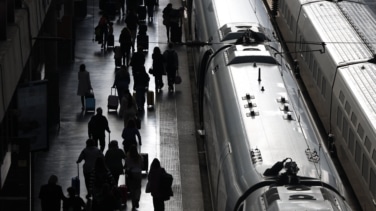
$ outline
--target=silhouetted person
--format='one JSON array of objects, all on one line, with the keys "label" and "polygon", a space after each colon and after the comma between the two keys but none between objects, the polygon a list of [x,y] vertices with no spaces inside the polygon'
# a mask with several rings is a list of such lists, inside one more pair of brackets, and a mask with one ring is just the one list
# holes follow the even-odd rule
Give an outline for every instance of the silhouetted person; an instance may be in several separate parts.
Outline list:
[{"label": "silhouetted person", "polygon": [[80,67],[78,74],[78,82],[77,95],[81,97],[82,110],[84,110],[85,106],[85,95],[89,93],[92,88],[91,83],[90,77],[90,73],[86,70],[86,68],[85,64],[81,64]]},{"label": "silhouetted person", "polygon": [[131,31],[126,27],[124,27],[121,32],[119,38],[120,47],[122,56],[122,64],[127,66],[129,65],[130,55],[130,51],[133,45]]},{"label": "silhouetted person", "polygon": [[156,4],[156,0],[145,0],[145,4],[147,7],[148,18],[149,22],[152,22],[153,20],[154,8]]},{"label": "silhouetted person", "polygon": [[[100,150],[96,147],[94,142],[92,139],[88,139],[86,142],[86,146],[81,152],[76,163],[80,163],[83,159],[85,162],[83,166],[83,172],[85,180],[85,184],[88,191],[89,193],[89,182],[90,174],[94,168],[96,160],[101,157],[103,158],[104,156],[101,150]],[[88,193],[87,198],[89,195]]]},{"label": "silhouetted person", "polygon": [[155,47],[153,51],[152,57],[153,61],[153,66],[152,64],[153,71],[153,75],[155,78],[155,88],[156,92],[161,89],[164,85],[162,77],[165,73],[164,62],[165,61],[163,56],[159,47]]},{"label": "silhouetted person", "polygon": [[81,211],[85,209],[86,205],[84,201],[80,196],[76,194],[76,190],[72,187],[68,187],[70,188],[67,188],[68,194],[68,198],[64,201],[63,206],[63,211]]},{"label": "silhouetted person", "polygon": [[124,121],[124,126],[125,128],[128,124],[128,122],[130,119],[134,119],[138,117],[137,116],[138,111],[136,102],[134,98],[129,91],[130,90],[126,90],[122,98],[120,107],[119,114],[123,119]]},{"label": "silhouetted person", "polygon": [[170,40],[170,27],[171,29],[170,21],[171,17],[170,19],[170,14],[172,10],[173,10],[172,5],[170,2],[163,10],[163,26],[164,24],[166,28],[167,38],[168,43]]},{"label": "silhouetted person", "polygon": [[140,132],[139,131],[136,126],[135,120],[132,119],[128,121],[128,123],[127,127],[124,128],[122,132],[123,143],[124,152],[127,154],[133,144],[137,146],[137,138],[140,146],[142,145]]},{"label": "silhouetted person", "polygon": [[147,192],[150,192],[153,198],[153,201],[154,211],[164,211],[165,207],[164,203],[165,199],[165,191],[162,187],[162,176],[166,173],[165,169],[161,167],[160,162],[156,157],[152,162],[150,168],[150,170],[148,176],[148,188]]},{"label": "silhouetted person", "polygon": [[133,72],[134,82],[134,89],[136,92],[136,100],[138,111],[142,111],[144,110],[145,98],[145,94],[148,89],[150,78],[147,72],[146,71],[144,66],[140,66],[137,72]]},{"label": "silhouetted person", "polygon": [[176,74],[178,70],[179,65],[178,56],[176,52],[173,48],[173,44],[171,43],[169,43],[168,48],[163,54],[165,61],[166,65],[166,69],[168,81],[169,91],[172,92],[174,91],[174,86]]},{"label": "silhouetted person", "polygon": [[136,15],[136,10],[130,10],[129,14],[128,12],[125,21],[126,24],[128,29],[129,29],[131,33],[132,43],[132,50],[134,53],[135,49],[134,46],[136,38],[138,25],[139,20],[137,14]]},{"label": "silhouetted person", "polygon": [[113,87],[116,87],[118,95],[119,101],[120,104],[121,102],[121,100],[125,91],[129,89],[130,79],[130,75],[128,71],[128,68],[124,66],[121,66],[119,70],[115,73],[115,78],[114,82]]},{"label": "silhouetted person", "polygon": [[62,190],[61,186],[56,183],[58,183],[58,179],[56,175],[51,175],[48,181],[48,184],[41,186],[39,194],[39,199],[40,197],[41,203],[42,211],[60,211],[61,209],[61,201],[66,199]]},{"label": "silhouetted person", "polygon": [[141,186],[143,163],[143,159],[141,155],[137,152],[137,147],[136,145],[132,145],[127,155],[126,161],[126,165],[127,173],[129,177],[129,183],[130,197],[132,201],[132,209],[139,208],[139,202],[141,194]]},{"label": "silhouetted person", "polygon": [[105,132],[106,130],[109,134],[111,132],[109,128],[108,121],[106,117],[102,115],[103,111],[101,107],[96,108],[97,114],[92,117],[88,124],[88,132],[89,138],[91,138],[93,139],[96,146],[98,146],[98,139],[100,143],[100,149],[103,153],[105,146]]},{"label": "silhouetted person", "polygon": [[126,156],[125,155],[124,151],[118,147],[118,143],[116,140],[112,140],[109,145],[109,149],[107,151],[105,155],[105,159],[106,163],[107,166],[114,178],[115,182],[118,182],[119,178],[119,175],[124,173],[123,169],[123,160],[125,161]]}]

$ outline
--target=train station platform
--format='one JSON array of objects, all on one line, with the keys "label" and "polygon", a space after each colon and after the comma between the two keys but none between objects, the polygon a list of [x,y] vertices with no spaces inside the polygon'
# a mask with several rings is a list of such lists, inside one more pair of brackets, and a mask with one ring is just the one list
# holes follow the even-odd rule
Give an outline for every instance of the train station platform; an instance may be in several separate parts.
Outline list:
[{"label": "train station platform", "polygon": [[[88,138],[88,122],[95,113],[82,112],[81,107],[80,97],[76,95],[78,80],[77,73],[81,64],[85,64],[87,69],[90,73],[92,86],[95,94],[96,102],[96,107],[102,107],[104,116],[108,118],[111,134],[106,133],[106,152],[109,139],[118,141],[121,148],[122,139],[121,135],[123,128],[123,121],[116,112],[107,112],[107,99],[114,81],[115,72],[114,53],[112,48],[102,49],[100,45],[94,42],[94,28],[98,23],[100,16],[98,0],[94,0],[87,5],[87,15],[82,19],[76,19],[75,33],[76,37],[75,50],[75,61],[71,64],[59,66],[60,93],[55,93],[60,95],[60,126],[52,131],[49,137],[49,150],[32,153],[32,158],[34,165],[32,172],[32,206],[35,211],[41,210],[40,203],[38,196],[40,187],[48,181],[49,176],[53,174],[57,175],[59,180],[58,184],[62,186],[64,193],[67,194],[67,188],[71,186],[71,178],[78,175],[76,161],[80,153],[85,147],[85,143]],[[165,203],[166,210],[177,211],[184,210],[195,211],[204,210],[204,204],[196,139],[196,135],[189,66],[186,45],[175,45],[174,49],[178,52],[179,60],[179,72],[183,81],[180,85],[176,85],[174,93],[168,93],[167,78],[163,78],[165,85],[160,93],[155,93],[155,106],[153,110],[147,110],[145,102],[145,111],[139,114],[142,121],[140,131],[142,138],[142,152],[149,153],[149,165],[154,158],[158,158],[165,170],[173,175],[173,188],[174,196]],[[177,0],[169,1],[165,0],[159,0],[159,5],[155,10],[153,23],[147,23],[147,33],[149,37],[149,51],[146,55],[145,69],[151,68],[152,62],[151,56],[154,47],[159,46],[163,52],[167,47],[166,29],[162,22],[162,10],[170,1],[176,9],[182,6],[182,2]],[[153,210],[152,196],[144,192],[147,181],[147,176],[142,179],[142,192],[139,210]],[[123,16],[116,16],[112,21],[114,25],[115,45],[119,45],[118,40],[121,30],[125,25]],[[81,191],[80,196],[85,199],[87,193],[82,170],[83,161],[79,165],[81,185]],[[150,76],[149,90],[154,90],[154,77]],[[131,202],[128,198],[127,207],[122,210],[132,210]],[[132,74],[130,88],[134,86]]]}]

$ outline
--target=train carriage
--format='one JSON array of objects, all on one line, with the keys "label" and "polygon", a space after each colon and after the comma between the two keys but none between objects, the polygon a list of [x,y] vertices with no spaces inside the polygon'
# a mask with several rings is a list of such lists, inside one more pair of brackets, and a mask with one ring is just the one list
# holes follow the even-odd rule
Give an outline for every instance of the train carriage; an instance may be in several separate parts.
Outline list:
[{"label": "train carriage", "polygon": [[[322,123],[330,137],[330,141],[334,141],[335,146],[338,156],[363,210],[376,210],[376,150],[376,129],[375,121],[376,113],[374,109],[376,69],[375,60],[376,39],[374,35],[376,31],[376,17],[370,10],[367,5],[357,2],[337,2],[305,0],[281,0],[279,6],[279,14],[276,18],[282,33],[293,56],[298,62],[301,77],[314,104]],[[320,43],[325,46],[321,52],[317,50]]]},{"label": "train carriage", "polygon": [[232,2],[217,0],[200,1],[193,1],[192,12],[192,25],[193,43],[200,43],[200,47],[192,48],[199,93],[200,120],[202,125],[201,131],[206,143],[206,153],[209,171],[213,204],[214,210],[351,210],[344,198],[344,187],[310,113],[288,63],[283,56],[283,50],[277,38],[266,9],[261,1],[252,0]]}]

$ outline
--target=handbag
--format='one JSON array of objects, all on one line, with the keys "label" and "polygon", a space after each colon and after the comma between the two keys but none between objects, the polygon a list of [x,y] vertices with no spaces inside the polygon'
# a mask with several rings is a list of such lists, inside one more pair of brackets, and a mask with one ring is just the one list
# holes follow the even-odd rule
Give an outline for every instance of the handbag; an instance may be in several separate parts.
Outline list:
[{"label": "handbag", "polygon": [[181,84],[182,80],[180,76],[178,70],[176,73],[175,80],[175,84]]}]

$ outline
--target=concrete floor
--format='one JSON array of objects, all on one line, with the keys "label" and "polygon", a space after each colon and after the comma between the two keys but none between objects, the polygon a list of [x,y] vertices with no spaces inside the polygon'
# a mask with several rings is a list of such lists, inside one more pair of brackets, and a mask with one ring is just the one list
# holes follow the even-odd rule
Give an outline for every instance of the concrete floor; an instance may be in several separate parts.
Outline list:
[{"label": "concrete floor", "polygon": [[[64,192],[71,184],[71,178],[77,175],[77,168],[76,161],[80,153],[84,149],[87,136],[87,124],[94,113],[86,113],[81,111],[80,97],[76,95],[77,83],[77,73],[80,64],[84,63],[91,76],[91,80],[96,99],[96,107],[103,107],[104,113],[108,120],[111,132],[110,138],[107,133],[106,142],[110,139],[122,142],[121,135],[123,128],[123,121],[118,117],[117,112],[107,112],[107,98],[114,80],[115,66],[112,49],[102,49],[97,43],[93,42],[94,28],[100,18],[97,0],[88,3],[88,14],[84,19],[76,20],[76,39],[75,60],[72,64],[59,66],[61,120],[59,129],[56,129],[50,137],[50,146],[48,151],[33,153],[34,166],[33,171],[33,191],[32,206],[36,211],[40,210],[40,202],[38,198],[40,186],[46,183],[51,174],[57,175]],[[202,192],[196,138],[191,88],[187,58],[186,47],[182,46],[175,46],[180,62],[179,71],[184,83],[176,86],[176,93],[168,93],[167,86],[163,86],[163,91],[155,95],[156,104],[154,110],[146,110],[139,116],[142,120],[142,127],[140,131],[142,136],[142,152],[149,153],[149,166],[153,158],[159,158],[163,167],[174,176],[173,187],[174,195],[166,204],[166,210],[204,210],[203,196]],[[146,56],[146,70],[152,65],[151,53],[154,47],[159,46],[163,52],[167,46],[167,40],[165,34],[165,28],[162,22],[162,10],[170,1],[160,0],[154,15],[155,19],[154,23],[148,23],[149,47],[149,52]],[[146,177],[142,180],[142,192],[139,210],[153,210],[152,199],[151,195],[145,193]],[[117,16],[113,21],[114,25],[115,45],[119,45],[117,41],[121,30],[125,26],[124,19]],[[80,166],[81,192],[80,196],[85,198],[86,192],[82,170],[83,161]],[[181,2],[177,0],[171,1],[174,8],[180,8]],[[151,75],[150,89],[154,89],[154,79]],[[131,203],[128,199],[128,206],[122,210],[131,210]],[[129,86],[133,88],[133,77]],[[165,84],[167,84],[167,78],[164,78]]]}]

